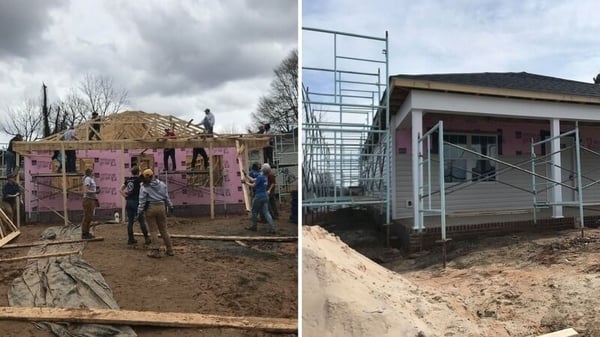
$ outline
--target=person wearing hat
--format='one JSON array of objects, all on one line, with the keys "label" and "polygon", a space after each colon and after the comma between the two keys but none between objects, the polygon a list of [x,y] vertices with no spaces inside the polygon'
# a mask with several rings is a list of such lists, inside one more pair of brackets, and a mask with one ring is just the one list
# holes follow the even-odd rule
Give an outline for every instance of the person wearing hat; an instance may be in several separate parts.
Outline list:
[{"label": "person wearing hat", "polygon": [[7,181],[3,187],[2,191],[3,195],[2,201],[10,205],[11,213],[13,214],[7,215],[10,217],[14,224],[16,224],[17,218],[17,207],[19,207],[19,201],[20,201],[19,197],[21,192],[21,187],[15,182],[16,174],[12,173],[7,176]]},{"label": "person wearing hat", "polygon": [[13,145],[15,141],[22,141],[23,139],[22,135],[20,134],[16,134],[9,142],[8,147],[4,154],[6,163],[6,174],[7,176],[12,174],[15,168],[16,164],[16,153],[13,149]]},{"label": "person wearing hat", "polygon": [[204,110],[205,114],[205,116],[201,122],[200,121],[200,125],[202,125],[204,129],[206,134],[210,137],[213,135],[213,129],[215,122],[215,118],[213,114],[211,112],[208,108]]},{"label": "person wearing hat", "polygon": [[254,188],[254,198],[252,203],[251,216],[251,223],[249,227],[244,228],[251,231],[257,231],[257,227],[258,213],[260,212],[269,225],[268,232],[272,234],[275,233],[275,226],[269,211],[269,199],[267,191],[267,184],[268,186],[267,176],[270,170],[270,166],[266,162],[261,169],[261,174],[254,179],[248,176],[246,178],[242,178],[242,183]]},{"label": "person wearing hat", "polygon": [[[131,169],[132,176],[125,179],[125,181],[120,190],[121,194],[126,200],[127,229],[128,241],[128,245],[133,245],[137,243],[134,237],[133,231],[133,227],[139,204],[139,193],[142,182],[142,178],[140,175],[140,171],[138,166],[133,166]],[[140,227],[145,239],[145,244],[150,244],[151,241],[148,234],[145,218],[142,216],[138,218]]]},{"label": "person wearing hat", "polygon": [[[168,168],[168,164],[169,158],[171,158],[172,164],[172,170],[176,172],[176,166],[175,149],[173,148],[165,148],[163,151],[163,157],[164,171],[169,171]],[[165,131],[164,137],[167,139],[175,139],[176,137],[175,132],[167,128],[163,131]]]},{"label": "person wearing hat", "polygon": [[100,123],[100,117],[98,113],[93,111],[91,120],[93,121],[92,126],[89,133],[88,139],[91,140],[95,139],[97,140],[101,140],[100,133],[101,124]]},{"label": "person wearing hat", "polygon": [[81,237],[83,239],[91,239],[95,237],[90,232],[90,226],[93,216],[95,207],[99,207],[99,202],[97,196],[99,192],[94,177],[94,173],[92,168],[87,168],[85,171],[85,175],[83,179],[83,187],[82,185],[83,195],[82,203],[83,211],[83,219],[81,225],[82,234]]},{"label": "person wearing hat", "polygon": [[154,177],[154,172],[150,169],[143,170],[143,183],[140,189],[139,198],[139,203],[137,213],[138,218],[144,216],[148,225],[151,237],[151,250],[148,254],[149,257],[157,258],[161,257],[157,231],[160,232],[161,236],[166,247],[166,254],[170,256],[174,255],[173,247],[169,234],[167,230],[165,205],[171,215],[173,211],[173,205],[168,193],[166,184],[158,179]]}]

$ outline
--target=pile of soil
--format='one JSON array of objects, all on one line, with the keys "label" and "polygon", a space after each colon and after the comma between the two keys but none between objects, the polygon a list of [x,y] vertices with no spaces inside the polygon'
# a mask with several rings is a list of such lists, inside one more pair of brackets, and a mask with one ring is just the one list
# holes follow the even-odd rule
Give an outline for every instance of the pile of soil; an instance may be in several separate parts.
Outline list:
[{"label": "pile of soil", "polygon": [[[104,241],[88,242],[83,251],[83,259],[101,273],[112,290],[114,298],[122,310],[169,312],[185,312],[220,315],[297,318],[297,298],[298,258],[297,243],[249,242],[244,246],[231,241],[207,241],[174,238],[175,256],[153,259],[146,256],[147,251],[143,244],[143,239],[133,248],[127,245],[126,225],[102,223],[94,227],[95,236],[104,237]],[[190,219],[175,217],[169,218],[168,230],[172,234],[231,235],[253,236],[267,234],[244,231],[249,221],[246,214],[219,216],[215,219],[205,218]],[[230,337],[253,336],[267,337],[292,336],[257,331],[229,329],[191,329],[132,326],[138,336],[150,337],[209,336],[225,336]],[[0,269],[0,306],[8,306],[7,292],[13,281],[22,274],[26,261],[5,262]],[[2,337],[42,336],[55,336],[51,333],[38,329],[33,323],[14,321],[0,321],[0,329]],[[41,233],[49,226],[59,226],[63,224],[33,224],[20,227],[22,234],[10,243],[20,243],[38,241]],[[297,225],[283,221],[278,222],[278,236],[297,236]],[[0,249],[0,259],[26,255],[28,248]],[[283,213],[280,219],[287,219],[288,214]]]},{"label": "pile of soil", "polygon": [[352,249],[336,236],[317,226],[303,226],[303,237],[303,311],[302,315],[303,335],[310,336],[404,336],[411,337],[440,336],[485,336],[477,323],[479,318],[465,310],[464,306],[449,302],[433,290],[425,291],[403,277],[381,266]]},{"label": "pile of soil", "polygon": [[[351,247],[363,254],[357,258],[356,253],[332,235],[312,229],[304,237],[304,288],[318,289],[316,285],[325,284],[325,291],[316,293],[326,299],[321,302],[314,302],[312,307],[303,306],[303,316],[311,317],[310,309],[328,318],[321,320],[305,321],[303,326],[311,331],[317,328],[329,331],[340,329],[352,330],[369,322],[369,318],[360,306],[379,306],[396,308],[417,325],[423,323],[422,316],[427,319],[433,317],[427,308],[415,310],[412,303],[438,302],[452,311],[440,309],[448,315],[431,321],[444,327],[449,322],[466,320],[477,327],[472,330],[467,324],[465,332],[429,330],[419,325],[421,336],[469,336],[534,337],[572,327],[583,337],[600,337],[600,298],[596,295],[600,285],[600,229],[585,229],[583,235],[580,230],[549,231],[540,233],[523,233],[465,241],[450,241],[447,252],[448,262],[446,270],[442,266],[442,246],[407,256],[395,249],[385,247],[385,240],[372,221],[365,220],[365,213],[359,210],[345,210],[330,214],[326,226]],[[374,333],[385,336],[379,331],[388,331],[398,325],[407,326],[406,320],[395,319],[391,323],[387,322]],[[376,261],[388,273],[395,273],[388,283],[382,284],[379,279],[386,273],[374,269],[372,261]],[[330,302],[348,307],[343,316]],[[305,302],[309,302],[312,295],[304,290]],[[365,275],[360,264],[367,266],[370,273]],[[312,264],[313,276],[307,267],[307,263]],[[418,285],[416,292],[405,291]],[[347,289],[353,290],[340,293],[337,289]],[[311,247],[327,246],[331,250]],[[375,280],[370,275],[379,275]]]}]

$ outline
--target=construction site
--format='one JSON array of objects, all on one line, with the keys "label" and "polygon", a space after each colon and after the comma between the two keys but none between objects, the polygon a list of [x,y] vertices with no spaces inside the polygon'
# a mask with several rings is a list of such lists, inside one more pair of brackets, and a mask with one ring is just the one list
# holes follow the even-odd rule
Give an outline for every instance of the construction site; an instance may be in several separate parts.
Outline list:
[{"label": "construction site", "polygon": [[[2,205],[0,233],[0,294],[0,331],[6,336],[297,336],[298,288],[298,230],[292,214],[292,199],[297,193],[297,134],[206,134],[203,128],[176,117],[138,111],[125,111],[74,126],[78,140],[62,140],[62,132],[37,141],[14,142],[13,147],[17,154],[18,171],[14,178],[22,190],[15,217],[9,207]],[[149,258],[138,222],[134,226],[138,243],[128,245],[124,199],[119,192],[133,166],[153,170],[158,178],[165,183],[174,206],[173,214],[167,218],[167,227],[172,239],[174,254],[157,259]],[[259,223],[257,232],[247,231],[252,200],[249,187],[241,182],[253,162],[264,162],[263,148],[273,146],[272,170],[277,179],[276,194],[280,209],[275,233],[268,233],[266,224]],[[82,240],[82,179],[87,168],[92,168],[99,188],[98,201],[91,226],[94,238]],[[74,151],[77,157],[75,171],[66,172],[65,162],[52,156],[57,150],[65,159],[65,151]],[[174,149],[178,169],[163,168],[163,149]],[[193,149],[203,148],[207,156],[194,160]],[[174,130],[176,137],[164,137],[165,129]]]},{"label": "construction site", "polygon": [[524,72],[444,74],[389,74],[389,42],[387,34],[373,36],[303,27],[303,142],[302,189],[303,247],[303,288],[316,290],[303,293],[303,331],[304,335],[422,336],[599,336],[600,328],[596,319],[600,302],[591,293],[600,278],[598,266],[600,199],[598,162],[600,147],[595,137],[600,130],[600,90],[597,85]]}]

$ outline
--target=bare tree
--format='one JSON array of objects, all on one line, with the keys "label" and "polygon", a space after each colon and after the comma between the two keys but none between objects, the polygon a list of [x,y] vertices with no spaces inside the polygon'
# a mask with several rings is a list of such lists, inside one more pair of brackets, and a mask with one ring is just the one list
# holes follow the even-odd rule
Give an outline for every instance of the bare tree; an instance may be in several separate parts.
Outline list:
[{"label": "bare tree", "polygon": [[63,121],[61,126],[55,122],[55,126],[59,131],[67,128],[71,125],[76,125],[86,120],[87,116],[86,115],[90,110],[84,98],[77,93],[73,88],[70,93],[63,99],[54,104],[53,109],[53,113],[52,115],[55,121]]},{"label": "bare tree", "polygon": [[7,108],[0,124],[0,128],[2,132],[11,135],[21,134],[24,140],[30,141],[39,138],[42,124],[42,120],[39,116],[39,113],[37,100],[33,99],[26,99],[23,105],[19,107],[11,107]]},{"label": "bare tree", "polygon": [[273,128],[279,132],[290,132],[298,127],[298,52],[295,48],[274,70],[275,77],[271,83],[269,94],[260,98],[256,112],[252,112],[253,123],[257,126],[266,123],[270,123]]},{"label": "bare tree", "polygon": [[112,78],[106,76],[86,74],[84,79],[81,82],[79,88],[82,94],[82,98],[87,106],[90,112],[96,112],[101,116],[105,116],[117,112],[128,103],[128,93],[126,90],[116,88],[113,82]]}]

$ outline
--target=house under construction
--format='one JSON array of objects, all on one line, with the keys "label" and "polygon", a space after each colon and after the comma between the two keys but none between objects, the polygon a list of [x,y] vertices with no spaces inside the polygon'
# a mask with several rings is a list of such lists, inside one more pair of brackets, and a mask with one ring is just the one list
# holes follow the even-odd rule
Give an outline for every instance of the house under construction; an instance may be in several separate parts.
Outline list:
[{"label": "house under construction", "polygon": [[[304,65],[303,70],[304,126],[303,203],[305,219],[320,211],[338,207],[376,206],[386,217],[388,239],[396,239],[408,251],[428,249],[440,242],[444,248],[448,240],[532,230],[579,228],[583,234],[585,226],[598,226],[600,219],[600,173],[598,169],[600,161],[600,85],[524,72],[435,74],[399,74],[388,77],[379,67],[387,68],[387,39],[304,28]],[[330,64],[313,66],[311,62],[321,61],[331,55]],[[330,42],[318,40],[325,34]]]},{"label": "house under construction", "polygon": [[[100,122],[100,131],[96,140],[92,120],[74,127],[78,141],[63,141],[61,133],[36,141],[14,143],[14,150],[24,158],[24,166],[20,171],[19,177],[26,191],[24,201],[28,218],[34,220],[57,220],[57,216],[63,217],[65,223],[80,214],[82,174],[88,166],[94,169],[96,182],[100,189],[99,199],[100,207],[96,212],[111,218],[115,211],[122,212],[125,206],[119,191],[125,178],[129,176],[131,167],[137,164],[141,169],[150,168],[168,185],[172,200],[179,214],[190,216],[204,214],[214,217],[215,213],[234,212],[250,208],[247,187],[240,184],[240,171],[247,170],[249,150],[265,147],[269,141],[267,136],[251,134],[235,135],[216,134],[212,136],[206,135],[201,127],[175,117],[137,111],[128,111],[106,116]],[[64,160],[67,150],[76,150],[76,172],[66,173],[64,169],[59,171],[60,162],[52,159],[54,151],[60,151]],[[175,148],[177,170],[163,170],[163,149]],[[204,148],[208,155],[209,163],[205,163],[199,155],[195,167],[191,167],[193,148]],[[167,128],[175,132],[176,138],[168,139],[163,136]]]}]

